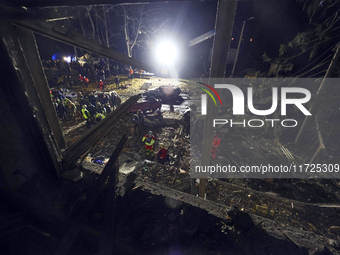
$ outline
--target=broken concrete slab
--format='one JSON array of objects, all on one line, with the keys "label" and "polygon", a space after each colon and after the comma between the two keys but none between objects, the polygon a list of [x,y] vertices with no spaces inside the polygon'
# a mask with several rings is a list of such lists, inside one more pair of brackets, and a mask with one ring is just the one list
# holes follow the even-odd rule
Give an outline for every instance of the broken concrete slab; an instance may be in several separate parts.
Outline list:
[{"label": "broken concrete slab", "polygon": [[128,155],[128,156],[133,158],[135,160],[140,161],[142,158],[140,155],[134,152],[125,151],[124,154]]},{"label": "broken concrete slab", "polygon": [[76,169],[65,171],[64,174],[63,172],[61,176],[66,179],[71,180],[75,182],[76,182],[83,178],[83,172],[81,172],[78,168],[74,168]]},{"label": "broken concrete slab", "polygon": [[119,171],[121,173],[128,174],[134,171],[139,168],[142,164],[142,162],[135,161],[131,161],[129,162],[128,161],[124,162],[121,166],[120,164]]}]

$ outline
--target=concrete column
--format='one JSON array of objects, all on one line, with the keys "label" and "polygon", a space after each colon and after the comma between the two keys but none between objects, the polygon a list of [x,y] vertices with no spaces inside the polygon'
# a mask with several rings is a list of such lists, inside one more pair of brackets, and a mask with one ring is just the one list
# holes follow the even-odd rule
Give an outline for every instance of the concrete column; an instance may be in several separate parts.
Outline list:
[{"label": "concrete column", "polygon": [[[214,39],[211,63],[210,72],[210,78],[223,78],[225,74],[227,58],[231,40],[235,14],[236,10],[237,0],[219,0],[217,8],[217,12],[215,26],[216,35],[215,35]],[[202,157],[201,166],[208,166],[210,163],[211,152],[214,130],[212,123],[217,113],[213,100],[208,96],[207,109],[207,113],[205,121],[204,132],[203,136]],[[199,189],[199,196],[203,198],[205,196],[207,179],[201,179]]]},{"label": "concrete column", "polygon": [[28,30],[22,28],[16,27],[15,30],[19,40],[20,44],[33,80],[39,98],[43,108],[49,125],[49,129],[52,131],[52,135],[55,139],[60,150],[66,147],[65,141],[58,118],[57,114],[52,102],[50,95],[48,83],[42,66],[40,57],[35,38],[34,33]]},{"label": "concrete column", "polygon": [[[1,115],[0,121],[3,125],[3,129],[8,128],[8,134],[2,133],[0,140],[6,140],[6,144],[1,143],[2,151],[6,151],[9,147],[15,155],[11,154],[8,159],[2,157],[1,164],[10,160],[11,164],[8,168],[2,169],[8,181],[9,186],[15,188],[28,179],[38,170],[55,172],[58,177],[62,171],[60,151],[55,140],[48,121],[28,65],[29,59],[26,58],[17,36],[17,32],[10,22],[2,22],[0,25],[1,50],[2,62],[1,73],[2,86],[0,86],[0,92],[3,99],[0,109],[5,113]],[[17,175],[18,171],[20,172],[20,181],[13,186],[12,174]]]}]

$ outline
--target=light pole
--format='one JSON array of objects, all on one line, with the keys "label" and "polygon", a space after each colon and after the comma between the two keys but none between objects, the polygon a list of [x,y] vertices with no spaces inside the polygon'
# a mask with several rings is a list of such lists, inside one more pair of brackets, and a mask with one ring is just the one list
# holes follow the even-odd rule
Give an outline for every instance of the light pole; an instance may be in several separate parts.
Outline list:
[{"label": "light pole", "polygon": [[240,45],[241,43],[244,30],[245,24],[248,21],[254,19],[254,17],[252,17],[248,19],[243,22],[242,30],[241,31],[240,38],[239,40],[237,49],[235,59],[232,70],[231,75],[231,77],[233,77],[235,69],[235,68],[238,58],[240,47]]}]

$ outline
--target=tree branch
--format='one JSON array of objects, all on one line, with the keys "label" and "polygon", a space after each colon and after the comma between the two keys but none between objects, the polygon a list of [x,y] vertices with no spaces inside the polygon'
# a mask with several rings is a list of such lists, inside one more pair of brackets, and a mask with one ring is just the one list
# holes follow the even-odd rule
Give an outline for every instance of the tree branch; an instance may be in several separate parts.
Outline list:
[{"label": "tree branch", "polygon": [[153,33],[154,34],[167,22],[170,20],[168,19],[164,21]]}]

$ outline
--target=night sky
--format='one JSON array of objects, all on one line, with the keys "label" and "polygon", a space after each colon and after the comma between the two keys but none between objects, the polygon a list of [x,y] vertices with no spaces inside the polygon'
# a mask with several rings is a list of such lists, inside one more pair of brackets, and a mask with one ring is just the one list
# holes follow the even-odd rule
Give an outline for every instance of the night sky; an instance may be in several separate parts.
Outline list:
[{"label": "night sky", "polygon": [[[243,75],[242,72],[249,69],[265,71],[269,68],[268,64],[263,63],[262,56],[265,51],[269,57],[277,57],[280,44],[290,42],[298,32],[307,28],[307,16],[302,10],[302,4],[294,0],[286,0],[282,1],[272,0],[255,0],[253,1],[239,1],[237,7],[233,32],[233,39],[231,43],[231,48],[236,48],[242,27],[243,21],[251,17],[255,19],[247,21],[244,33],[238,62],[236,72]],[[207,65],[209,58],[209,53],[213,42],[212,38],[191,47],[187,46],[189,41],[209,31],[214,29],[217,3],[187,2],[186,3],[154,4],[158,8],[168,8],[172,14],[171,28],[167,27],[167,32],[174,36],[182,50],[182,58],[181,65],[177,67],[191,74],[191,76],[200,76],[203,72],[203,62]],[[67,54],[73,54],[73,47],[67,46],[61,43],[57,42],[37,36],[37,40],[42,59],[50,59],[55,52],[59,52]],[[116,50],[124,53],[127,50],[122,46]],[[136,58],[142,60],[140,55],[136,54]],[[297,67],[303,63],[296,63]]]}]

